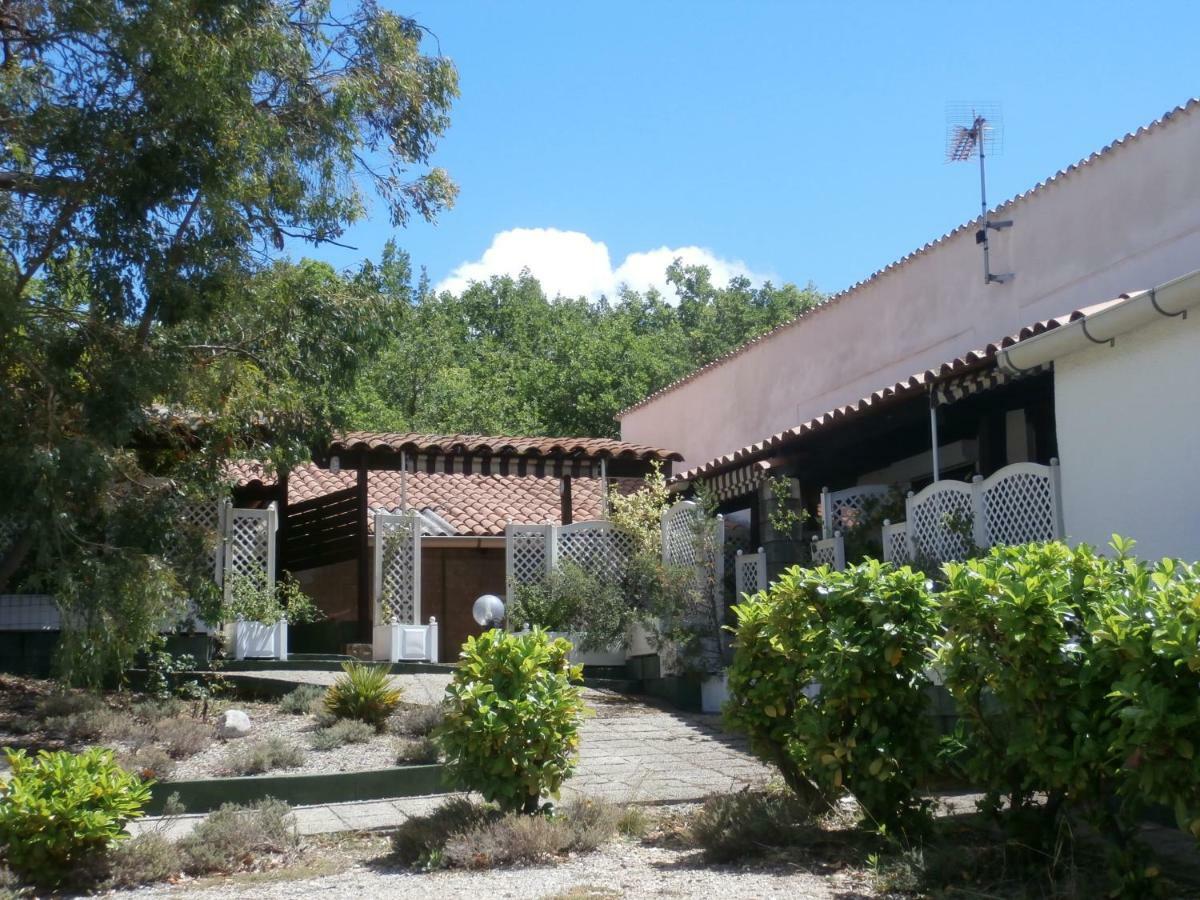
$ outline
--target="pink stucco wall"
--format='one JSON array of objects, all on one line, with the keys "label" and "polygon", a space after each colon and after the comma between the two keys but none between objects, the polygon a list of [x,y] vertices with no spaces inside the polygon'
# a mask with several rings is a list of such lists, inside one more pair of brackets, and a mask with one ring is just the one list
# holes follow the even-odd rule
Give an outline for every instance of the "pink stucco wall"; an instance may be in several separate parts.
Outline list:
[{"label": "pink stucco wall", "polygon": [[992,271],[1015,273],[1016,279],[1005,285],[985,285],[973,227],[851,291],[805,319],[683,385],[624,415],[620,424],[624,440],[680,450],[686,456],[681,471],[785,429],[1020,329],[1027,324],[1159,283],[1200,268],[1200,104],[1189,109],[1034,192],[1001,208],[996,217],[1015,219],[1015,227],[992,235]]}]

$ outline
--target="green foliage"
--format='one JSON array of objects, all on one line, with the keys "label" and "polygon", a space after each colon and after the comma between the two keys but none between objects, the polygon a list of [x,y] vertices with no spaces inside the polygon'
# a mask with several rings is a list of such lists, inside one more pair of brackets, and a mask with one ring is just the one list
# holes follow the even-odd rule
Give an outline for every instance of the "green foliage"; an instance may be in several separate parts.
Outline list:
[{"label": "green foliage", "polygon": [[304,750],[291,744],[285,739],[279,736],[270,736],[264,740],[249,742],[244,740],[233,747],[227,756],[224,767],[229,774],[243,776],[256,775],[280,769],[294,768],[303,764],[305,755]]},{"label": "green foliage", "polygon": [[660,463],[654,462],[652,471],[645,476],[638,490],[627,493],[613,492],[609,498],[609,519],[617,528],[633,537],[635,545],[635,554],[662,557],[661,516],[677,500],[667,488],[666,479]]},{"label": "green foliage", "polygon": [[365,197],[377,195],[394,226],[415,215],[432,220],[456,192],[445,173],[428,166],[458,86],[451,61],[423,53],[425,34],[417,24],[369,2],[297,4],[278,1],[200,6],[180,0],[64,0],[24,5],[6,50],[0,105],[5,112],[0,159],[0,398],[0,492],[22,498],[20,538],[0,557],[0,588],[53,593],[69,626],[60,644],[65,675],[93,686],[124,669],[161,629],[189,619],[192,601],[212,601],[211,573],[176,553],[179,502],[223,496],[230,459],[261,459],[270,470],[299,461],[339,423],[336,402],[403,317],[388,297],[319,263],[279,261],[288,241],[326,244],[366,213]]},{"label": "green foliage", "polygon": [[104,885],[106,888],[127,889],[166,880],[178,874],[182,868],[182,861],[178,847],[169,837],[157,831],[147,831],[123,842],[110,852],[108,862],[109,873]]},{"label": "green foliage", "polygon": [[800,529],[808,517],[808,513],[792,495],[792,479],[785,476],[773,476],[767,479],[772,501],[768,516],[768,520],[773,531],[782,539],[798,539]]},{"label": "green foliage", "polygon": [[579,566],[567,561],[540,582],[519,585],[506,617],[516,627],[536,626],[548,631],[571,632],[581,650],[605,649],[624,644],[627,627],[634,618],[634,611],[627,601],[621,584],[592,574]]},{"label": "green foliage", "polygon": [[401,766],[408,765],[422,765],[438,763],[439,758],[439,752],[437,744],[432,738],[425,737],[403,739],[397,742],[396,764]]},{"label": "green foliage", "polygon": [[79,867],[90,864],[116,842],[125,838],[124,823],[141,815],[150,795],[149,785],[118,767],[110,750],[91,749],[79,754],[41,751],[33,758],[20,751],[5,750],[12,771],[10,781],[0,784],[0,845],[8,865],[24,879],[37,885],[56,886],[71,878]]},{"label": "green foliage", "polygon": [[584,709],[577,683],[581,681],[582,669],[568,664],[569,643],[563,639],[551,640],[538,628],[524,634],[508,634],[494,629],[466,641],[453,680],[447,689],[445,722],[434,733],[445,759],[448,775],[455,786],[477,791],[506,810],[534,811],[542,794],[557,796],[560,786],[574,768],[579,741],[578,728]]},{"label": "green foliage", "polygon": [[327,690],[324,701],[325,711],[340,719],[354,719],[367,723],[380,732],[386,729],[387,720],[399,705],[402,694],[401,690],[391,686],[389,667],[385,665],[373,665],[352,660],[342,663],[343,672]]},{"label": "green foliage", "polygon": [[444,847],[449,839],[495,817],[496,809],[459,797],[448,799],[429,814],[413,816],[405,820],[393,834],[392,839],[393,856],[403,865],[434,868],[442,864]]},{"label": "green foliage", "polygon": [[365,722],[354,719],[342,719],[327,727],[316,730],[311,736],[311,746],[318,751],[327,751],[339,748],[347,744],[360,744],[369,742],[376,732],[374,728]]},{"label": "green foliage", "polygon": [[234,872],[264,855],[290,856],[299,849],[300,839],[294,817],[285,803],[272,799],[266,799],[244,806],[228,802],[201,820],[192,831],[178,842],[184,870],[191,875]]},{"label": "green foliage", "polygon": [[406,710],[396,723],[394,729],[398,734],[416,737],[428,737],[444,720],[445,712],[442,704],[431,706],[416,706]]},{"label": "green foliage", "polygon": [[936,631],[936,614],[922,575],[869,560],[845,571],[788,569],[770,588],[734,608],[737,622],[734,658],[728,674],[731,699],[724,712],[731,726],[748,734],[754,751],[777,765],[789,786],[804,799],[812,798],[811,781],[827,801],[846,788],[855,796],[871,820],[892,831],[924,827],[928,810],[916,794],[919,780],[929,771],[935,746],[926,710],[924,671]]},{"label": "green foliage", "polygon": [[323,700],[325,693],[323,689],[315,685],[301,685],[280,698],[276,707],[282,712],[295,715],[304,715],[312,713]]},{"label": "green foliage", "polygon": [[281,621],[292,623],[305,623],[319,621],[324,618],[324,614],[308,595],[304,593],[293,576],[287,574],[275,584],[274,590],[269,589],[261,580],[239,575],[233,579],[230,601],[222,609],[219,620],[255,622],[266,625],[273,625]]}]

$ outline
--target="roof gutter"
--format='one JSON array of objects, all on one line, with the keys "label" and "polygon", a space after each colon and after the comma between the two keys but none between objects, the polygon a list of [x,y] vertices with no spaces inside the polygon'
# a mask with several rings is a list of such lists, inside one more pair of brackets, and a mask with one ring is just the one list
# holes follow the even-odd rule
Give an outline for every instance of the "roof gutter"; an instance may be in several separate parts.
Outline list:
[{"label": "roof gutter", "polygon": [[1116,338],[1163,318],[1186,319],[1189,310],[1200,306],[1200,270],[1165,283],[1155,288],[1135,293],[1059,327],[1027,339],[996,353],[997,366],[1010,374],[1022,374],[1036,367],[1097,344],[1115,344]]}]

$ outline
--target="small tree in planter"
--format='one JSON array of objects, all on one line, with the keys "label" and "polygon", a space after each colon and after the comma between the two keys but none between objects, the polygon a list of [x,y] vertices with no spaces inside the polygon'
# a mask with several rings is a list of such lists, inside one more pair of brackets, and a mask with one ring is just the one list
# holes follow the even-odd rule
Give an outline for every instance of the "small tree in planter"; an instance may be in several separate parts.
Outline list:
[{"label": "small tree in planter", "polygon": [[574,769],[579,741],[578,728],[585,709],[578,686],[583,671],[567,662],[571,645],[563,639],[552,640],[537,628],[528,633],[510,634],[494,629],[467,640],[452,682],[447,688],[445,721],[433,734],[444,756],[449,779],[458,788],[477,791],[506,810],[537,811],[540,795],[557,796],[562,783]]},{"label": "small tree in planter", "polygon": [[255,633],[265,629],[273,632],[281,623],[299,623],[320,621],[325,615],[300,588],[298,582],[288,574],[271,589],[259,580],[244,575],[233,578],[229,600],[221,606],[221,621],[233,622],[239,633],[236,642],[265,640],[265,635]]}]

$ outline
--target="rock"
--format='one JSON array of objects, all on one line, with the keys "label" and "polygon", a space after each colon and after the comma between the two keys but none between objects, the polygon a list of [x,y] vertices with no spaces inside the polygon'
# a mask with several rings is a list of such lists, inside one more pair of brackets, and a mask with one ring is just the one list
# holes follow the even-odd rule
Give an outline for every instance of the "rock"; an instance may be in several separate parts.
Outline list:
[{"label": "rock", "polygon": [[250,718],[247,713],[241,710],[232,709],[223,713],[217,721],[216,728],[218,736],[227,739],[244,737],[251,732],[252,727]]}]

